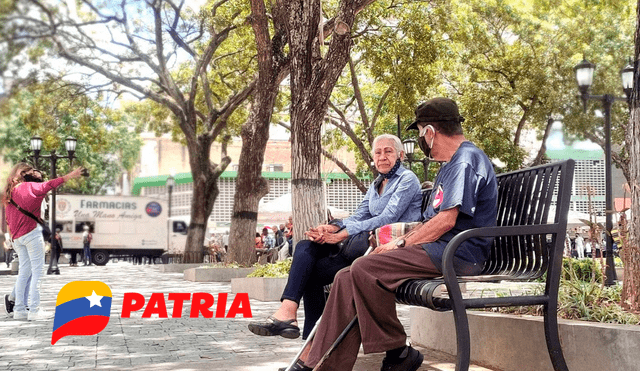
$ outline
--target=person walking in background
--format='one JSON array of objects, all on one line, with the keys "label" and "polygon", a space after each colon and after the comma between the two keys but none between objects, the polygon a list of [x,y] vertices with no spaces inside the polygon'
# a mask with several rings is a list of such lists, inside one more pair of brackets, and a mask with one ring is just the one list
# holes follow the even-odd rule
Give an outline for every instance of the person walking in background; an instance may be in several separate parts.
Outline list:
[{"label": "person walking in background", "polygon": [[566,234],[565,240],[564,257],[571,257],[572,244],[568,231]]},{"label": "person walking in background", "polygon": [[82,236],[83,240],[83,261],[85,266],[87,265],[91,265],[91,253],[90,246],[92,239],[92,235],[90,231],[90,228],[87,224],[83,227],[84,231]]},{"label": "person walking in background", "polygon": [[12,304],[13,319],[41,320],[49,318],[50,314],[43,310],[40,306],[40,288],[44,265],[45,245],[42,233],[42,227],[28,213],[36,218],[40,218],[42,202],[48,192],[71,179],[80,177],[82,168],[78,168],[62,177],[44,182],[42,175],[38,170],[25,163],[18,163],[11,171],[7,179],[3,194],[2,201],[6,209],[6,221],[12,233],[14,250],[18,253],[19,265],[19,272],[13,291],[10,295],[5,295],[5,309],[8,313],[7,302]]},{"label": "person walking in background", "polygon": [[10,264],[13,259],[13,254],[14,252],[13,247],[13,243],[10,235],[8,231],[4,236],[5,239],[3,243],[4,250],[5,262],[8,269],[10,266]]},{"label": "person walking in background", "polygon": [[222,242],[225,254],[228,253],[229,235],[229,231],[226,231],[223,236],[222,239],[223,242]]},{"label": "person walking in background", "polygon": [[293,220],[292,216],[289,216],[288,221],[285,226],[286,227],[286,231],[285,236],[289,246],[289,252],[288,250],[289,256],[293,256],[293,245],[292,241],[293,237]]},{"label": "person walking in background", "polygon": [[58,227],[51,241],[51,249],[50,262],[49,267],[47,273],[48,275],[53,274],[59,275],[60,273],[58,265],[58,260],[60,255],[62,251],[62,241],[59,234],[60,230]]},{"label": "person walking in background", "polygon": [[584,254],[585,252],[584,238],[578,233],[577,234],[575,240],[575,247],[578,255],[578,259],[582,259],[586,256]]},{"label": "person walking in background", "polygon": [[592,256],[592,243],[590,238],[586,238],[585,241],[584,245],[585,247],[585,257],[591,258]]},{"label": "person walking in background", "polygon": [[275,245],[275,240],[274,236],[270,235],[269,232],[270,227],[264,227],[262,231],[262,233],[263,247],[267,249],[271,249],[276,246]]},{"label": "person walking in background", "polygon": [[277,227],[279,226],[274,225],[272,228],[273,232],[274,230],[275,241],[275,245],[276,247],[280,247],[284,242],[284,232]]}]

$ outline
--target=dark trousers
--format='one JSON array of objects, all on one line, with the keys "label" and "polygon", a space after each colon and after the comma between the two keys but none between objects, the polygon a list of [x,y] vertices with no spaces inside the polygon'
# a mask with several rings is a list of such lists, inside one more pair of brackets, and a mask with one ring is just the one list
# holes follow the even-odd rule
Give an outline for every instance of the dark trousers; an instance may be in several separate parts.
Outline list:
[{"label": "dark trousers", "polygon": [[408,279],[418,279],[442,276],[420,245],[410,245],[385,253],[366,256],[355,260],[351,266],[342,270],[336,275],[317,334],[314,338],[309,356],[305,364],[310,367],[315,367],[327,350],[357,313],[359,322],[348,334],[332,355],[319,369],[324,370],[351,370],[355,362],[361,343],[365,353],[376,353],[398,348],[406,344],[406,336],[403,326],[397,318],[395,298],[395,289]]},{"label": "dark trousers", "polygon": [[4,249],[5,255],[4,253],[5,258],[5,262],[8,268],[9,266],[10,268],[10,263],[11,263],[13,259],[13,255],[14,251],[13,249],[9,249],[9,250]]},{"label": "dark trousers", "polygon": [[306,240],[301,240],[296,246],[287,284],[280,301],[286,299],[291,300],[299,304],[303,298],[305,318],[303,333],[303,339],[307,337],[322,314],[325,304],[324,286],[332,283],[337,272],[343,268],[349,266],[352,262],[337,253],[339,249],[337,245],[319,244]]},{"label": "dark trousers", "polygon": [[75,250],[73,250],[70,254],[70,264],[77,265],[77,254]]}]

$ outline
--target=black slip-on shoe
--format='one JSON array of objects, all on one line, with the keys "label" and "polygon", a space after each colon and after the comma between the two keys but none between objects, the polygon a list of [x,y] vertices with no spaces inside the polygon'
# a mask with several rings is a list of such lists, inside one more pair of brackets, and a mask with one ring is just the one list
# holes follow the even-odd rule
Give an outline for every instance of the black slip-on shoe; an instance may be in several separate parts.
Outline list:
[{"label": "black slip-on shoe", "polygon": [[271,316],[264,322],[251,322],[248,326],[249,330],[256,335],[265,336],[280,336],[291,339],[297,339],[300,335],[300,330],[298,326],[291,324],[296,321],[294,320],[281,321]]},{"label": "black slip-on shoe", "polygon": [[407,347],[401,356],[399,360],[389,360],[385,357],[382,364],[381,371],[416,371],[420,367],[422,363],[424,358],[422,354],[417,350],[407,345]]},{"label": "black slip-on shoe", "polygon": [[5,313],[9,316],[11,316],[14,310],[14,308],[15,302],[10,300],[8,294],[5,294],[4,297],[4,307]]}]

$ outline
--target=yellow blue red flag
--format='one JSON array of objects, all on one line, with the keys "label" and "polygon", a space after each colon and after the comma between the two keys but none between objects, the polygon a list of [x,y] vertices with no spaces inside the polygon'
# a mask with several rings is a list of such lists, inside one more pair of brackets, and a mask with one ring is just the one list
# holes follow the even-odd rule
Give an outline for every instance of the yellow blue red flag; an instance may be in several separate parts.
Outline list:
[{"label": "yellow blue red flag", "polygon": [[98,281],[74,281],[65,285],[59,292],[57,297],[51,344],[54,345],[57,341],[63,337],[73,335],[93,335],[97,334],[107,326],[109,320],[112,300],[112,293],[109,287],[105,283]]}]

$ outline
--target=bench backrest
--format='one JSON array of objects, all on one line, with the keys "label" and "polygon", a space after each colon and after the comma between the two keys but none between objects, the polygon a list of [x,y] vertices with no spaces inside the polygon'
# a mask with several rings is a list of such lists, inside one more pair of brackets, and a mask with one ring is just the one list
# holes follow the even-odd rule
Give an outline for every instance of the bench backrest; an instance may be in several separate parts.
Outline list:
[{"label": "bench backrest", "polygon": [[490,251],[490,256],[483,270],[483,275],[507,275],[530,279],[542,276],[548,269],[550,260],[562,254],[572,187],[573,173],[575,161],[567,160],[497,175],[498,191],[498,203],[497,226],[514,226],[547,225],[546,233],[513,237],[496,237]]}]

